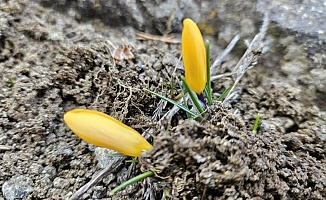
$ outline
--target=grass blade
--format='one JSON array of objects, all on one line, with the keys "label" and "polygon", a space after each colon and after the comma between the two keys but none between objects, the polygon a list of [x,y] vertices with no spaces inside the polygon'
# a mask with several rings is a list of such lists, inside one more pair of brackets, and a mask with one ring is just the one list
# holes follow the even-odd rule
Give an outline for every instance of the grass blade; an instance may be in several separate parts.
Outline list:
[{"label": "grass blade", "polygon": [[257,133],[260,121],[260,113],[257,113],[253,127],[253,131],[252,129],[253,133]]},{"label": "grass blade", "polygon": [[186,107],[184,105],[180,104],[177,102],[162,95],[155,92],[149,90],[145,88],[144,89],[144,90],[164,100],[174,105],[188,113],[196,119],[198,118],[198,115],[190,110]]},{"label": "grass blade", "polygon": [[224,91],[220,96],[218,99],[218,101],[222,101],[228,94],[233,86],[232,84],[231,86]]}]

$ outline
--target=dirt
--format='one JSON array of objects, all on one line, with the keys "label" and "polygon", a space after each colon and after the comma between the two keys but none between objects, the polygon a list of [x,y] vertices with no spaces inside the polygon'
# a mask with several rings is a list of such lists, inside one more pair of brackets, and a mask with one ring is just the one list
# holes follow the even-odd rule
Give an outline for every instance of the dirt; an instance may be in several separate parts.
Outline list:
[{"label": "dirt", "polygon": [[[325,80],[323,75],[325,71],[325,51],[305,42],[306,38],[319,44],[325,44],[324,40],[281,28],[275,23],[271,24],[266,38],[268,51],[261,56],[255,67],[246,73],[236,89],[237,96],[224,106],[216,100],[224,90],[234,83],[234,76],[213,81],[214,103],[208,110],[208,117],[201,122],[186,119],[186,114],[180,111],[170,119],[158,121],[173,105],[168,104],[160,113],[155,112],[160,100],[142,89],[145,88],[169,96],[171,77],[176,80],[184,72],[178,68],[176,77],[172,75],[181,54],[180,44],[148,40],[137,40],[137,30],[129,25],[112,27],[94,18],[81,22],[68,11],[60,12],[26,1],[13,0],[0,3],[0,147],[0,184],[2,188],[0,198],[15,199],[67,199],[112,161],[102,150],[82,141],[67,128],[63,121],[63,113],[74,108],[87,108],[102,111],[118,119],[142,133],[149,132],[149,140],[153,145],[153,150],[140,156],[139,163],[124,162],[101,181],[82,195],[81,199],[326,199],[326,145]],[[243,19],[241,14],[220,26],[226,31],[219,30],[218,38],[210,28],[214,20],[202,17],[201,26],[212,44],[212,61],[223,50],[237,31],[242,37],[239,43],[226,59],[218,73],[230,73],[246,49],[244,39],[252,39],[258,31],[263,18]],[[109,192],[122,182],[147,170],[153,170],[156,175],[132,185],[110,197]],[[128,45],[135,58],[118,60],[111,55],[114,48],[110,43],[119,48]],[[257,112],[261,117],[258,132],[254,133],[252,129]],[[236,11],[232,10],[227,14],[217,16],[219,23]],[[244,3],[243,10],[252,8]],[[180,32],[176,32],[175,39],[180,38]],[[242,23],[237,27],[236,22]]]}]

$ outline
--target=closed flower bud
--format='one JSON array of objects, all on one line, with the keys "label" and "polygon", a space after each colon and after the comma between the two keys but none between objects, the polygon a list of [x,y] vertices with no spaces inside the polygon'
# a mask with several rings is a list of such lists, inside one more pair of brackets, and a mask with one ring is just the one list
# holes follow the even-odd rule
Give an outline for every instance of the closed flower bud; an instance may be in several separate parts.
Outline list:
[{"label": "closed flower bud", "polygon": [[190,19],[186,19],[183,21],[182,40],[182,55],[184,66],[186,82],[193,91],[199,94],[204,90],[207,80],[206,56],[206,52],[203,38],[201,33],[198,27],[195,22]]},{"label": "closed flower bud", "polygon": [[64,114],[64,120],[67,125],[74,133],[85,141],[94,145],[114,150],[122,154],[135,157],[140,156],[143,150],[149,151],[152,146],[148,143],[146,139],[141,136],[137,131],[104,113],[92,110],[82,109],[76,109],[69,111]]}]

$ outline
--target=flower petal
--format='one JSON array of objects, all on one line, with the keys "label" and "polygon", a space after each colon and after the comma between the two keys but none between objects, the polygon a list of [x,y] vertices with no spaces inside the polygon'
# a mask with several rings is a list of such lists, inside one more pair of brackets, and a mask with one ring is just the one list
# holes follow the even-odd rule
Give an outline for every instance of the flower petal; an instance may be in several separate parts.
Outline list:
[{"label": "flower petal", "polygon": [[106,148],[114,150],[122,154],[130,156],[139,156],[143,150],[150,150],[152,146],[148,143],[146,139],[141,136],[137,131],[104,113],[92,110],[82,109],[75,109],[70,111],[69,111],[64,114],[64,120],[67,125],[74,133],[87,142],[97,146]]},{"label": "flower petal", "polygon": [[184,26],[182,32],[182,54],[184,66],[186,81],[190,88],[199,95],[204,89],[207,81],[206,52],[203,38],[201,33],[198,27],[195,22],[188,18],[183,21]]}]

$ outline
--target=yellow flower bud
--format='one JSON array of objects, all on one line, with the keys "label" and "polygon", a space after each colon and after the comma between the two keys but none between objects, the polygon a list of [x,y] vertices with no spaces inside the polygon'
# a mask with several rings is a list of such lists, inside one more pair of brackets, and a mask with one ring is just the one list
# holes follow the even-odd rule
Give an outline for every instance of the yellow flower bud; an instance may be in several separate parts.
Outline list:
[{"label": "yellow flower bud", "polygon": [[128,156],[140,156],[143,150],[149,151],[152,146],[148,143],[146,139],[141,136],[137,131],[115,119],[104,113],[92,110],[82,109],[76,109],[69,111],[64,114],[64,120],[68,127],[78,136],[87,142],[97,146],[107,148]]},{"label": "yellow flower bud", "polygon": [[206,52],[204,43],[202,35],[198,27],[195,22],[188,18],[183,21],[184,26],[182,32],[182,54],[184,66],[186,82],[193,91],[199,94],[204,90],[207,80],[206,56]]}]

